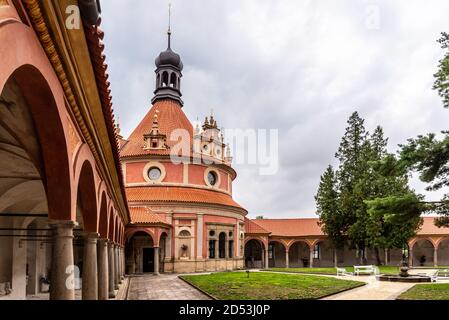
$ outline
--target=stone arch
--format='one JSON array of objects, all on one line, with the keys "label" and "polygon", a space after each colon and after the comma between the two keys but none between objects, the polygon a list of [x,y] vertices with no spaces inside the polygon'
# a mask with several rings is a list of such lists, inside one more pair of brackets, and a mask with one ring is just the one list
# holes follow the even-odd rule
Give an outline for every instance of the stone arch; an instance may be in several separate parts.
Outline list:
[{"label": "stone arch", "polygon": [[220,232],[218,236],[218,258],[220,259],[224,259],[226,256],[226,244],[228,237],[227,233],[223,231],[224,232]]},{"label": "stone arch", "polygon": [[287,246],[285,242],[280,239],[274,239],[269,241],[269,267],[276,267],[285,268],[286,266],[286,254]]},{"label": "stone arch", "polygon": [[305,268],[310,266],[310,243],[305,240],[295,240],[290,243],[288,248],[289,256],[289,267]]},{"label": "stone arch", "polygon": [[445,238],[441,238],[438,242],[437,257],[438,255],[438,265],[443,266],[449,266],[449,237],[443,237]]},{"label": "stone arch", "polygon": [[100,237],[104,239],[108,238],[108,226],[109,228],[108,219],[108,213],[107,206],[108,202],[107,198],[106,193],[105,191],[102,191],[99,201],[100,204],[99,209],[100,207],[99,218],[99,231]]},{"label": "stone arch", "polygon": [[175,72],[173,72],[172,74],[171,72],[170,79],[170,86],[176,89],[177,87],[177,76]]},{"label": "stone arch", "polygon": [[64,93],[57,77],[33,29],[24,24],[14,21],[0,26],[0,43],[9,43],[8,47],[1,51],[2,63],[0,70],[0,91],[2,91],[9,80],[14,79],[21,87],[29,105],[37,133],[37,138],[41,149],[40,164],[36,166],[41,174],[46,194],[48,198],[48,217],[55,220],[75,220],[75,200],[71,198],[72,180],[70,173],[70,151],[67,143],[69,120],[66,109]]},{"label": "stone arch", "polygon": [[[14,114],[13,108],[2,109],[0,123],[2,130],[20,145],[37,172],[42,183],[46,199],[46,208],[41,206],[41,210],[47,211],[51,219],[69,220],[73,218],[71,205],[72,201],[71,192],[72,188],[68,153],[64,123],[58,110],[57,99],[43,75],[37,68],[31,65],[23,65],[14,71],[4,82],[2,88],[2,93],[9,83],[13,84],[18,89],[26,104],[26,112],[29,112],[31,124],[29,128],[15,128],[15,119],[20,114]],[[31,188],[37,180],[22,184],[22,188]],[[4,100],[2,104],[7,105],[11,102]],[[11,194],[8,199],[13,199]],[[30,140],[30,136],[36,138]],[[51,127],[47,123],[52,123]]]},{"label": "stone arch", "polygon": [[149,235],[154,243],[155,243],[155,233],[148,228],[140,227],[138,228],[134,228],[126,230],[125,233],[126,241],[129,241],[132,237],[132,236],[138,232],[143,232]]},{"label": "stone arch", "polygon": [[114,213],[114,242],[118,243],[119,241],[119,224],[120,220],[116,211]]},{"label": "stone arch", "polygon": [[165,261],[166,257],[170,254],[170,239],[167,231],[162,231],[159,237],[159,256],[160,260],[159,265],[159,272],[164,272],[165,268]]},{"label": "stone arch", "polygon": [[428,238],[419,238],[414,241],[410,247],[413,253],[413,258],[412,262],[413,266],[434,266],[434,250],[435,246],[432,240]]},{"label": "stone arch", "polygon": [[266,247],[268,243],[266,238],[254,236],[245,236],[244,241],[245,245],[248,242],[252,240],[256,240],[261,242],[262,243],[264,248]]},{"label": "stone arch", "polygon": [[260,239],[256,237],[252,237],[245,240],[244,254],[245,260],[245,264],[246,268],[264,268],[264,262],[265,246],[264,242]]},{"label": "stone arch", "polygon": [[113,207],[110,207],[109,212],[108,219],[109,223],[108,232],[108,238],[110,241],[114,241],[114,212]]},{"label": "stone arch", "polygon": [[161,78],[162,84],[161,82],[161,87],[165,87],[169,85],[169,75],[167,71],[164,71],[162,74],[162,80]]},{"label": "stone arch", "polygon": [[310,248],[311,252],[311,258],[313,257],[312,265],[315,267],[331,267],[335,266],[334,257],[335,259],[335,253],[334,248],[330,240],[326,239],[319,239],[313,242]]},{"label": "stone arch", "polygon": [[94,167],[90,161],[86,160],[83,163],[79,172],[78,182],[77,187],[77,206],[79,210],[80,214],[82,218],[82,226],[84,231],[97,233],[98,231],[99,216],[98,215],[97,202],[96,185],[95,180]]},{"label": "stone arch", "polygon": [[160,86],[161,78],[161,74],[159,73],[157,74],[156,85],[156,89],[158,89],[161,85]]}]

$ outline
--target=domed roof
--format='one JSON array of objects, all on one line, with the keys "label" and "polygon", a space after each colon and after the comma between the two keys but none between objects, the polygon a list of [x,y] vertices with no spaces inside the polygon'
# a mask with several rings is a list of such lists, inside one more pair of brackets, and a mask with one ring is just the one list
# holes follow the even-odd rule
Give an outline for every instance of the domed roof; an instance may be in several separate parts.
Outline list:
[{"label": "domed roof", "polygon": [[158,57],[156,58],[155,63],[157,68],[168,65],[176,68],[182,71],[183,67],[183,64],[179,55],[173,51],[172,51],[170,47],[168,49],[160,53]]}]

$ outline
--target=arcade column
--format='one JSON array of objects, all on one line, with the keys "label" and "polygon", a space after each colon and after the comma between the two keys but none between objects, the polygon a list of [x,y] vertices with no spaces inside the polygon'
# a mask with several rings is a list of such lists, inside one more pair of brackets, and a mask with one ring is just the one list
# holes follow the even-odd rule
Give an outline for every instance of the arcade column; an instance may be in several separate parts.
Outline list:
[{"label": "arcade column", "polygon": [[53,243],[52,260],[51,275],[50,300],[74,300],[75,298],[74,258],[73,249],[73,229],[77,226],[76,222],[68,220],[63,220],[59,221],[50,221],[49,223],[53,231]]},{"label": "arcade column", "polygon": [[107,239],[99,239],[97,244],[98,250],[98,300],[108,300],[109,295],[109,291],[108,260],[108,243]]},{"label": "arcade column", "polygon": [[85,233],[84,246],[83,266],[82,283],[82,300],[98,300],[98,277],[97,254],[97,247],[98,233]]}]

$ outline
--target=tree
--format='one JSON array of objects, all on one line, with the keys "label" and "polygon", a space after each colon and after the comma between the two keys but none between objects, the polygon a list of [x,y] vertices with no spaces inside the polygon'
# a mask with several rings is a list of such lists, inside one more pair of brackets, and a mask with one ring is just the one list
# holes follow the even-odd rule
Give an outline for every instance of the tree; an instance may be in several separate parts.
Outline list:
[{"label": "tree", "polygon": [[332,166],[329,166],[321,177],[321,181],[315,198],[317,207],[317,212],[320,217],[320,221],[327,223],[321,225],[323,232],[329,236],[336,248],[342,248],[344,244],[347,229],[345,226],[345,221],[341,219],[342,215],[339,211],[339,208],[336,176]]},{"label": "tree", "polygon": [[[371,135],[364,129],[364,121],[355,111],[348,120],[348,126],[342,140],[336,156],[340,163],[336,173],[330,165],[321,177],[320,184],[315,198],[322,231],[327,234],[335,247],[341,248],[347,240],[362,253],[369,247],[374,248],[380,265],[379,248],[402,247],[405,241],[416,232],[420,222],[419,218],[407,224],[396,225],[383,211],[369,212],[367,202],[380,198],[390,196],[396,196],[415,195],[408,187],[408,179],[406,170],[400,170],[395,156],[387,153],[387,146],[388,140],[384,136],[383,129],[379,125]],[[363,264],[365,255],[360,256]]]},{"label": "tree", "polygon": [[[426,189],[429,191],[439,190],[449,186],[449,131],[443,131],[441,140],[433,133],[425,135],[421,135],[414,139],[409,139],[405,145],[400,145],[400,161],[397,165],[398,167],[405,168],[410,172],[418,172],[420,175],[420,180],[428,184]],[[445,194],[440,201],[425,202],[423,197],[389,197],[369,203],[371,212],[384,212],[388,211],[397,214],[404,222],[408,219],[413,219],[425,213],[433,212],[439,214],[435,224],[438,226],[449,226],[449,194]],[[445,108],[449,108],[449,33],[442,33],[442,37],[438,41],[446,52],[443,59],[439,61],[438,72],[434,75],[435,79],[433,89],[437,91],[441,98]]]},{"label": "tree", "polygon": [[[437,90],[439,94],[443,101],[444,108],[449,108],[449,50],[447,50],[443,59],[439,61],[438,72],[434,75],[435,81],[433,89]],[[440,44],[442,49],[449,49],[449,34],[444,32],[443,31],[441,38],[437,40]]]}]

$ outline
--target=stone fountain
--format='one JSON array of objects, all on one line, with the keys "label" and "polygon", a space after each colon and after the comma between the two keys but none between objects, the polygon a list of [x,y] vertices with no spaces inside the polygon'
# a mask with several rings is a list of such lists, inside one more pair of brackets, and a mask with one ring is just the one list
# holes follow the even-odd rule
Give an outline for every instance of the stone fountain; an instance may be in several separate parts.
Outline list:
[{"label": "stone fountain", "polygon": [[431,277],[423,275],[410,275],[408,271],[409,271],[409,267],[405,253],[403,253],[402,258],[399,275],[382,275],[378,276],[378,280],[382,281],[399,282],[417,283],[424,282],[431,282]]}]

